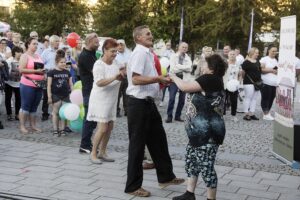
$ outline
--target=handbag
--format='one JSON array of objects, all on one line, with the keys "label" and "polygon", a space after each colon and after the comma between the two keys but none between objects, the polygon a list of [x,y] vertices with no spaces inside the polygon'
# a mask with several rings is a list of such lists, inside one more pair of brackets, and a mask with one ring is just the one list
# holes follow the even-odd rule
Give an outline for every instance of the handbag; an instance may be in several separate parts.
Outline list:
[{"label": "handbag", "polygon": [[31,81],[32,81],[32,82],[37,88],[46,89],[46,80],[34,80],[26,76],[24,76],[25,78]]},{"label": "handbag", "polygon": [[256,82],[252,80],[248,74],[246,74],[246,75],[254,86],[254,89],[257,91],[262,89],[264,85],[262,80],[256,81]]}]

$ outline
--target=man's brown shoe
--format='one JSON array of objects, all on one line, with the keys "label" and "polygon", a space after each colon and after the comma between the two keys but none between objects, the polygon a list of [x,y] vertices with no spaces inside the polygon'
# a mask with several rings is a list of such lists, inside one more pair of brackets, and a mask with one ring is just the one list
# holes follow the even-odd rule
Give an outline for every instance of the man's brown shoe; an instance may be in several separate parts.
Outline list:
[{"label": "man's brown shoe", "polygon": [[142,188],[140,188],[133,192],[128,193],[128,194],[140,197],[148,197],[152,194],[150,192],[146,190],[141,187]]},{"label": "man's brown shoe", "polygon": [[171,185],[177,185],[181,184],[185,182],[185,180],[181,178],[174,178],[173,180],[163,183],[159,183],[159,186],[162,188],[164,188]]},{"label": "man's brown shoe", "polygon": [[148,163],[146,161],[143,165],[143,169],[145,170],[154,169],[155,168],[155,164],[153,163]]}]

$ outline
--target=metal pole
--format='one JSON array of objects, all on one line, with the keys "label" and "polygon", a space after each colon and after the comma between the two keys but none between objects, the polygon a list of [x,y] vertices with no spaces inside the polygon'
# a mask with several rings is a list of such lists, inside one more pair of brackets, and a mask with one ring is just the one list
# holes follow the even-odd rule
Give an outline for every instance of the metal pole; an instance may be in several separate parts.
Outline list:
[{"label": "metal pole", "polygon": [[180,42],[182,42],[183,36],[184,26],[183,22],[184,24],[184,8],[182,5],[181,16],[180,31]]},{"label": "metal pole", "polygon": [[252,9],[251,16],[251,23],[249,36],[248,51],[249,51],[252,46],[252,41],[253,31],[253,27],[254,13],[254,9]]}]

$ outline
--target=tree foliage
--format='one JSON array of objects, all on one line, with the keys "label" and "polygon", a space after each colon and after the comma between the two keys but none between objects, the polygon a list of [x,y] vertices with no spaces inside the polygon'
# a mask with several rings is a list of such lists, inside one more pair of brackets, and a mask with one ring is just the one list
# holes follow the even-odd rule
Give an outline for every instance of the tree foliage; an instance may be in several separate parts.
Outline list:
[{"label": "tree foliage", "polygon": [[[183,40],[189,43],[191,52],[196,52],[203,46],[208,45],[215,48],[219,41],[220,47],[226,43],[234,47],[239,45],[244,51],[247,49],[251,17],[251,10],[254,9],[254,36],[263,32],[279,31],[280,27],[280,17],[290,15],[295,15],[300,13],[300,0],[254,0],[250,1],[238,0],[143,0],[128,0],[124,1],[116,0],[98,0],[98,4],[94,8],[89,8],[85,5],[83,0],[66,0],[62,1],[58,0],[17,0],[17,4],[10,21],[13,30],[20,32],[24,35],[28,35],[30,31],[35,30],[41,35],[50,34],[59,34],[65,31],[69,32],[74,31],[81,34],[92,30],[103,36],[126,39],[126,44],[133,45],[132,32],[133,28],[139,25],[148,24],[151,29],[155,39],[171,40],[174,46],[179,43],[180,21],[181,8],[184,8],[184,35]],[[300,29],[300,19],[298,16],[297,25]],[[297,39],[300,40],[300,32],[298,31]],[[92,28],[88,22],[92,18]],[[254,42],[260,42],[255,39]],[[0,17],[5,18],[1,14]]]},{"label": "tree foliage", "polygon": [[145,25],[147,16],[145,13],[147,13],[147,6],[135,0],[128,0],[124,1],[114,0],[99,0],[97,5],[92,14],[94,21],[93,28],[100,36],[117,38],[121,38],[126,40],[127,44],[133,44],[132,31],[136,26],[141,25]]},{"label": "tree foliage", "polygon": [[84,4],[79,1],[66,0],[62,1],[58,0],[54,0],[50,1],[46,0],[18,0],[11,19],[10,22],[12,26],[12,29],[20,33],[25,36],[28,36],[31,31],[35,30],[41,35],[60,34],[65,31],[71,32],[73,31],[81,34],[87,31],[87,21],[88,7]]}]

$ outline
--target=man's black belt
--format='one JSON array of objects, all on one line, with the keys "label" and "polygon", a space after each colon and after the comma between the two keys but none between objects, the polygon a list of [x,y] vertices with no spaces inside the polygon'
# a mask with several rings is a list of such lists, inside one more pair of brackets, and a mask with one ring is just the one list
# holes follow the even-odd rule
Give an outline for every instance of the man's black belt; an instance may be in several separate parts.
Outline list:
[{"label": "man's black belt", "polygon": [[154,102],[154,98],[149,96],[146,97],[142,99],[138,98],[134,97],[136,96],[129,95],[129,97],[134,99],[139,100],[150,102]]}]

